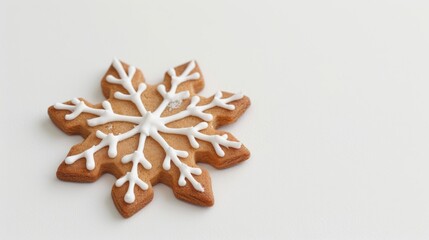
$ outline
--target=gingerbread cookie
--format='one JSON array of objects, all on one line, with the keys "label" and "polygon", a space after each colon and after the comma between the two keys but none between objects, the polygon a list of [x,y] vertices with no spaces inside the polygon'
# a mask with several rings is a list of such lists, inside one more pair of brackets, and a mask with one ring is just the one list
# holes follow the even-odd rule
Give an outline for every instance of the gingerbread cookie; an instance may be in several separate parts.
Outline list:
[{"label": "gingerbread cookie", "polygon": [[125,217],[130,217],[153,199],[153,185],[163,183],[171,187],[177,198],[200,206],[210,206],[214,204],[210,177],[208,171],[198,166],[197,162],[207,163],[219,169],[226,168],[248,159],[250,155],[249,151],[229,133],[217,130],[218,127],[235,122],[250,105],[250,100],[245,95],[220,92],[209,98],[200,97],[196,95],[204,86],[203,77],[197,64],[193,61],[169,70],[166,74],[163,82],[155,86],[146,85],[141,71],[115,59],[100,83],[106,100],[100,104],[94,105],[82,99],[76,98],[64,103],[58,103],[48,109],[48,113],[53,122],[63,131],[68,134],[80,134],[85,140],[81,143],[73,146],[65,159],[57,170],[57,177],[62,180],[77,182],[95,182],[103,173],[109,173],[118,178],[112,189],[112,198],[119,212]]}]

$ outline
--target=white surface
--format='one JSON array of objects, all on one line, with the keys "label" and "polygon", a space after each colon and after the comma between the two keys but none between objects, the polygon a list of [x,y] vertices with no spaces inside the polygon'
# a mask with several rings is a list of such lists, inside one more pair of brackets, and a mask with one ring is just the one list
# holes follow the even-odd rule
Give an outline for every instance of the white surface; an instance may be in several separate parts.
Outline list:
[{"label": "white surface", "polygon": [[[270,239],[429,239],[429,4],[425,1],[267,1],[170,1],[139,1],[116,3],[81,1],[37,1],[0,1],[0,133],[1,166],[0,171],[0,239],[55,239],[118,239],[122,237],[129,239],[262,239],[265,235]],[[157,83],[168,68],[192,59],[199,61],[207,82],[203,94],[207,96],[218,90],[242,91],[252,98],[253,105],[237,123],[227,128],[251,149],[252,157],[248,162],[227,170],[210,169],[216,201],[214,208],[200,208],[177,200],[166,186],[155,186],[155,197],[151,204],[131,218],[124,220],[115,209],[110,193],[114,178],[108,174],[93,184],[64,183],[55,178],[56,169],[72,145],[81,141],[80,137],[69,137],[53,126],[45,112],[51,104],[78,96],[96,103],[103,99],[99,85],[100,79],[115,56],[142,68],[149,83]]]}]

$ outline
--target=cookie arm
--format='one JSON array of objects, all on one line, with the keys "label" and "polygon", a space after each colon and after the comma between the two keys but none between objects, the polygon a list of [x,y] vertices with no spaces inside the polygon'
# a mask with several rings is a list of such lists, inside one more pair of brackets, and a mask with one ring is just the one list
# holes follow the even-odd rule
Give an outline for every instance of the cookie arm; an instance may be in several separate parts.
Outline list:
[{"label": "cookie arm", "polygon": [[[178,181],[181,175],[181,171],[175,166],[172,166],[170,170],[162,172],[160,181],[165,184],[171,188],[176,198],[196,205],[208,207],[214,205],[214,198],[211,183],[211,179],[208,171],[201,167],[187,163],[191,166],[189,167],[197,168],[201,168],[201,174],[194,176],[196,180],[203,186],[205,192],[198,191],[189,183],[183,186],[180,185]],[[190,160],[187,161],[193,161],[192,159]],[[189,157],[192,158],[192,156]]]},{"label": "cookie arm", "polygon": [[186,63],[170,69],[166,72],[164,76],[164,81],[159,85],[164,85],[169,91],[173,84],[174,78],[181,78],[179,77],[185,78],[177,84],[177,92],[185,91],[189,91],[190,95],[193,95],[201,91],[204,87],[204,78],[197,62],[195,61],[191,61]]},{"label": "cookie arm", "polygon": [[127,182],[123,185],[119,187],[113,185],[111,193],[114,203],[116,207],[122,216],[126,218],[130,217],[143,208],[152,201],[154,195],[153,188],[150,182],[151,181],[147,181],[148,185],[148,189],[144,190],[137,186],[134,186],[135,199],[133,203],[127,203],[124,198],[129,189],[129,182]]},{"label": "cookie arm", "polygon": [[[195,150],[195,158],[196,162],[206,163],[218,169],[222,169],[226,168],[231,167],[250,158],[250,153],[248,149],[242,144],[238,149],[230,147],[226,147],[222,146],[221,147],[224,153],[224,156],[219,156],[213,149],[212,145],[207,142],[199,141],[200,147]],[[224,135],[228,135],[228,140],[238,142],[238,141],[231,133],[218,130],[211,130],[210,134]]]},{"label": "cookie arm", "polygon": [[[205,112],[210,114],[213,115],[213,119],[212,124],[214,128],[216,128],[236,122],[244,113],[249,107],[251,104],[250,99],[246,96],[241,97],[243,98],[230,102],[229,104],[234,106],[234,109],[231,110],[219,107],[213,108],[206,111]],[[222,93],[226,99],[227,98],[233,96],[233,93],[223,92]]]},{"label": "cookie arm", "polygon": [[[129,65],[115,58],[112,62],[110,67],[105,74],[102,79],[101,84],[103,95],[108,99],[115,97],[115,94],[123,96],[129,96],[131,101],[136,97],[141,95],[144,90],[145,90],[146,86],[143,74],[138,68]],[[141,104],[134,101],[136,105],[140,112],[145,112],[144,106],[138,106]]]},{"label": "cookie arm", "polygon": [[[108,158],[107,147],[99,151],[96,156],[97,160],[94,163],[94,170],[88,170],[85,158],[82,157],[72,164],[67,164],[65,159],[58,168],[56,175],[57,175],[58,179],[65,181],[78,182],[94,182],[101,176],[102,172],[106,170],[102,163],[101,158]],[[98,142],[101,140],[96,137],[96,134],[90,134],[83,142],[75,145],[69,150],[68,156],[75,155],[84,152],[94,146],[94,142]],[[112,171],[118,171],[118,169],[112,165],[107,168]]]},{"label": "cookie arm", "polygon": [[[93,118],[97,115],[86,112],[82,113],[70,120],[66,120],[66,116],[71,114],[71,110],[68,110],[64,108],[61,109],[57,107],[60,104],[56,104],[48,108],[48,114],[50,118],[56,126],[64,132],[70,135],[80,135],[86,137],[92,132],[87,124],[87,120]],[[100,105],[93,105],[89,103],[83,99],[75,99],[81,101],[87,106],[94,109],[94,111],[98,111],[96,109],[102,110]],[[66,102],[61,104],[61,105],[73,107],[73,100],[71,100]]]}]

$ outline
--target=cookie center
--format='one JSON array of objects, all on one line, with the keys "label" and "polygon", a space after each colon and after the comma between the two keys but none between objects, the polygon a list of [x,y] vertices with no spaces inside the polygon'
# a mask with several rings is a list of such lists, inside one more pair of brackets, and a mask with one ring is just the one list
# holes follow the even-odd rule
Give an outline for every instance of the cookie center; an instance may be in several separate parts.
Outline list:
[{"label": "cookie center", "polygon": [[143,117],[141,122],[139,125],[139,130],[140,132],[146,134],[144,135],[150,136],[150,132],[153,130],[155,130],[156,131],[160,123],[160,118],[155,115],[152,112],[148,111]]}]

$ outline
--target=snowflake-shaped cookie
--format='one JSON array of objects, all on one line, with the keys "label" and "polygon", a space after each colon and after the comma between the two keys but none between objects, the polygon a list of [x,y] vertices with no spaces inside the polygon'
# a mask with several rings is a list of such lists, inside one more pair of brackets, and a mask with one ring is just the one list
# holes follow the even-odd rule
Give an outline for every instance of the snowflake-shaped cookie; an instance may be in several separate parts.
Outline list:
[{"label": "snowflake-shaped cookie", "polygon": [[163,183],[171,187],[177,198],[202,206],[211,206],[214,202],[209,174],[206,170],[196,165],[197,162],[207,163],[217,168],[226,168],[249,158],[250,152],[229,133],[215,130],[220,126],[232,123],[238,119],[250,105],[249,99],[241,94],[234,94],[219,92],[209,99],[195,95],[204,87],[204,80],[197,64],[193,61],[169,70],[165,75],[164,81],[156,86],[146,85],[141,71],[115,59],[101,82],[103,93],[107,99],[102,104],[94,105],[77,98],[65,103],[58,103],[48,109],[48,113],[53,122],[63,131],[69,134],[78,134],[85,138],[83,142],[72,147],[68,155],[58,169],[57,176],[60,180],[80,182],[94,182],[104,173],[109,173],[118,178],[112,189],[112,197],[117,208],[124,217],[129,217],[149,203],[153,197],[152,185]]}]

